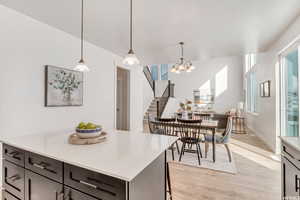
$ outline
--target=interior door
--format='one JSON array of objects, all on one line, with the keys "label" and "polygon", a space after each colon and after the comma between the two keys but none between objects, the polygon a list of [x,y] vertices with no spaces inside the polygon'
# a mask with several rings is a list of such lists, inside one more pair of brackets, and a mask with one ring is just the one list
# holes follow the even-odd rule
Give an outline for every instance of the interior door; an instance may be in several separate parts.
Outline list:
[{"label": "interior door", "polygon": [[116,125],[118,130],[129,130],[130,114],[130,74],[129,70],[124,69],[118,67],[117,70],[117,107],[116,109],[117,119]]}]

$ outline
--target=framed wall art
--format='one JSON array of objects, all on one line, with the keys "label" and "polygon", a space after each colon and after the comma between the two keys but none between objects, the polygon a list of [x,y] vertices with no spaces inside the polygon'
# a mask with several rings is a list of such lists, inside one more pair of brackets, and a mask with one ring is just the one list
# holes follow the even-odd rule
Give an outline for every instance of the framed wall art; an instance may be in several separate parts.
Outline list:
[{"label": "framed wall art", "polygon": [[45,106],[48,107],[71,106],[83,106],[83,73],[81,72],[63,68],[47,65],[45,68]]}]

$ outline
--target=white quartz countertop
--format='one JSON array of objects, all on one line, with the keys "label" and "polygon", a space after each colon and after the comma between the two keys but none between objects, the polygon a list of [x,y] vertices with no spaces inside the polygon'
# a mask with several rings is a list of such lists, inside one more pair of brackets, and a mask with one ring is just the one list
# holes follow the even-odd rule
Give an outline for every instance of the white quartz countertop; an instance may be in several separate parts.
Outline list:
[{"label": "white quartz countertop", "polygon": [[178,139],[177,137],[163,136],[164,135],[147,134],[139,132],[129,131],[122,131],[113,130],[107,131],[108,135],[107,139],[102,143],[90,145],[72,145],[68,143],[68,137],[71,133],[60,133],[29,135],[18,137],[11,137],[1,138],[1,142],[35,153],[87,169],[114,177],[127,181],[131,181],[144,169],[157,158],[172,144]]},{"label": "white quartz countertop", "polygon": [[282,138],[280,139],[294,148],[298,151],[300,151],[300,137],[294,137],[283,136],[279,137]]}]

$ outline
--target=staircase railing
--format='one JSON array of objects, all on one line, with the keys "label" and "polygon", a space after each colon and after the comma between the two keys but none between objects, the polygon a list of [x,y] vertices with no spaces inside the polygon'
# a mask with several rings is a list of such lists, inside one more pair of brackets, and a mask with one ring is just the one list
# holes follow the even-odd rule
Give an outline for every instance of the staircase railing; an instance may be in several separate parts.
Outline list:
[{"label": "staircase railing", "polygon": [[[169,80],[167,85],[161,97],[158,97],[156,102],[157,108],[157,117],[161,117],[164,111],[170,97],[174,97],[174,84],[172,84],[170,80]],[[156,98],[155,90],[156,85],[154,80],[152,79],[152,75],[150,70],[148,66],[145,66],[143,69],[144,74],[153,92],[154,98]]]},{"label": "staircase railing", "polygon": [[174,97],[174,87],[175,85],[171,83],[170,79],[168,82],[168,84],[162,96],[158,99],[156,103],[157,103],[157,116],[159,119],[162,115],[164,111],[170,97]]},{"label": "staircase railing", "polygon": [[143,69],[144,74],[149,83],[150,86],[153,92],[155,98],[155,82],[152,78],[152,76],[148,66],[145,66]]}]

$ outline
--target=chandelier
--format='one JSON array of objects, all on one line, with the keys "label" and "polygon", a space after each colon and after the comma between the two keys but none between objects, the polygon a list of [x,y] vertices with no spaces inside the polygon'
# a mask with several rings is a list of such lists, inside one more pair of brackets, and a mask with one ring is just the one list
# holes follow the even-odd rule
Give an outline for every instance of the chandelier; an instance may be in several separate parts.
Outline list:
[{"label": "chandelier", "polygon": [[172,72],[179,74],[179,73],[184,72],[193,72],[191,71],[195,69],[195,66],[193,66],[192,62],[188,60],[186,60],[184,59],[183,50],[184,42],[180,42],[179,44],[181,48],[181,56],[180,60],[176,64],[172,66],[171,71]]}]

